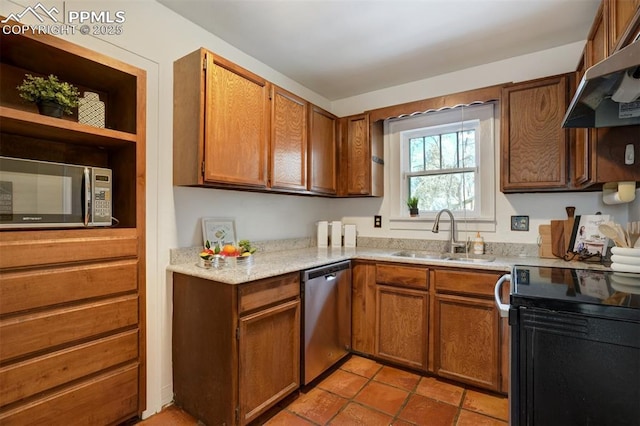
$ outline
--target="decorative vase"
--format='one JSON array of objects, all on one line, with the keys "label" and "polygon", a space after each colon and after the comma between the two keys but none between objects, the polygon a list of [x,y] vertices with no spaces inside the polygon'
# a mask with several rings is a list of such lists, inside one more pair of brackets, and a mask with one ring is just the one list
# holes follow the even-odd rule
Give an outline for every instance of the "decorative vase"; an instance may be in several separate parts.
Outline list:
[{"label": "decorative vase", "polygon": [[100,101],[98,93],[88,92],[84,92],[84,97],[78,99],[78,122],[96,127],[103,128],[105,127],[105,107],[104,102]]},{"label": "decorative vase", "polygon": [[52,101],[44,100],[37,103],[38,109],[40,114],[57,118],[61,118],[63,113],[63,107],[59,104]]}]

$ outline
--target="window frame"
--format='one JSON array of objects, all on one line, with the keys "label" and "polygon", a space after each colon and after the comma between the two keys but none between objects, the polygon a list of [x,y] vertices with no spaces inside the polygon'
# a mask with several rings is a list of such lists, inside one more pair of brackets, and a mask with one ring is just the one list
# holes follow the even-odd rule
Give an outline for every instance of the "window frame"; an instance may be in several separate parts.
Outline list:
[{"label": "window frame", "polygon": [[385,176],[390,194],[388,202],[391,229],[416,229],[409,223],[414,222],[434,221],[437,211],[421,210],[419,217],[410,217],[406,204],[409,190],[404,165],[408,171],[408,150],[404,150],[403,135],[415,134],[425,128],[452,128],[457,125],[457,130],[467,129],[472,122],[477,121],[479,125],[476,135],[476,164],[475,195],[478,199],[474,213],[459,211],[455,212],[456,219],[462,219],[472,224],[470,230],[490,231],[495,229],[495,166],[497,162],[495,151],[498,141],[499,133],[495,130],[498,123],[496,102],[487,102],[477,105],[468,105],[436,111],[431,111],[406,117],[384,120],[384,137],[387,150],[385,154],[389,161],[388,176]]},{"label": "window frame", "polygon": [[[410,194],[409,191],[409,178],[421,176],[438,176],[446,174],[473,172],[475,176],[474,181],[474,195],[477,200],[480,189],[479,169],[480,147],[477,138],[474,144],[475,158],[476,159],[475,166],[469,167],[445,168],[415,172],[410,171],[411,166],[410,161],[410,151],[409,146],[411,139],[418,137],[424,137],[462,132],[472,130],[476,130],[476,136],[479,132],[480,124],[479,118],[462,122],[450,123],[440,125],[416,128],[416,129],[402,131],[400,135],[401,139],[401,173],[405,192],[403,197],[408,198]],[[476,217],[480,216],[480,202],[474,202],[474,209],[470,212],[466,211],[470,217]],[[423,214],[433,215],[437,214],[438,210],[419,210]],[[464,210],[456,210],[449,208],[454,214],[462,215]],[[439,157],[442,159],[442,152]]]}]

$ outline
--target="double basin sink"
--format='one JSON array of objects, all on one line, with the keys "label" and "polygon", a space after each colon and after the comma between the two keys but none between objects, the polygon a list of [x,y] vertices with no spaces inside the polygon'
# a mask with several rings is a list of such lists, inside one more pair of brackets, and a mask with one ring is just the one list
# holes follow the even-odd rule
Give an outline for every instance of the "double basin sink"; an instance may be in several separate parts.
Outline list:
[{"label": "double basin sink", "polygon": [[465,253],[458,253],[454,254],[448,253],[438,253],[415,251],[402,251],[391,254],[393,256],[420,259],[445,260],[480,263],[485,262],[491,262],[495,260],[495,257],[484,255]]}]

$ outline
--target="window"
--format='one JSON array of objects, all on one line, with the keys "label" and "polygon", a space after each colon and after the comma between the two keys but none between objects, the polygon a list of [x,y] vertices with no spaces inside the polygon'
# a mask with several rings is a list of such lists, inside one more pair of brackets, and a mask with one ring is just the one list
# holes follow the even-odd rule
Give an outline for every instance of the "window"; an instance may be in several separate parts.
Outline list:
[{"label": "window", "polygon": [[494,104],[482,104],[426,113],[411,117],[391,120],[387,123],[387,134],[390,152],[390,188],[395,189],[390,195],[391,216],[401,220],[408,218],[406,200],[411,196],[417,196],[419,201],[420,218],[433,218],[439,210],[446,208],[452,211],[456,216],[477,221],[493,221],[495,213],[494,202],[495,183],[494,154]]}]

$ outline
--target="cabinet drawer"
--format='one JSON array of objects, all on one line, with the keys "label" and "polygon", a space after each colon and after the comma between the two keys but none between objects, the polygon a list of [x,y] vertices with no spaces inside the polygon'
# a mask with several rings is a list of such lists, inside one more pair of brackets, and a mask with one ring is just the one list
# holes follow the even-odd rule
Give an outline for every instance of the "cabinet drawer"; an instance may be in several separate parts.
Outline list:
[{"label": "cabinet drawer", "polygon": [[397,285],[415,288],[428,289],[428,269],[423,267],[402,266],[386,264],[376,264],[376,282],[383,284]]},{"label": "cabinet drawer", "polygon": [[0,394],[0,407],[38,393],[123,363],[130,361],[136,361],[138,357],[138,330],[131,330],[124,333],[108,337],[0,368],[0,381],[4,390]]},{"label": "cabinet drawer", "polygon": [[239,294],[238,301],[240,314],[247,312],[282,301],[293,298],[298,297],[300,293],[300,278],[298,272],[286,275],[262,280],[252,283],[241,285],[238,290]]},{"label": "cabinet drawer", "polygon": [[138,264],[136,260],[127,260],[69,267],[22,271],[3,273],[0,279],[0,315],[59,304],[133,291],[137,290],[137,272]]},{"label": "cabinet drawer", "polygon": [[101,259],[129,257],[137,256],[138,244],[136,229],[110,230],[85,230],[45,231],[39,232],[37,237],[33,235],[33,231],[13,232],[0,232],[0,269],[54,264],[96,260]]},{"label": "cabinet drawer", "polygon": [[34,352],[43,350],[123,328],[133,326],[138,323],[138,299],[136,295],[129,295],[94,303],[19,316],[0,320],[0,362]]},{"label": "cabinet drawer", "polygon": [[136,415],[138,410],[138,364],[136,363],[78,384],[70,389],[65,389],[24,405],[0,413],[0,423],[4,426],[41,425],[55,426],[79,425],[101,425],[116,424]]},{"label": "cabinet drawer", "polygon": [[436,291],[447,291],[475,295],[488,296],[493,297],[495,284],[502,274],[488,273],[479,271],[465,272],[442,270],[434,270]]}]

